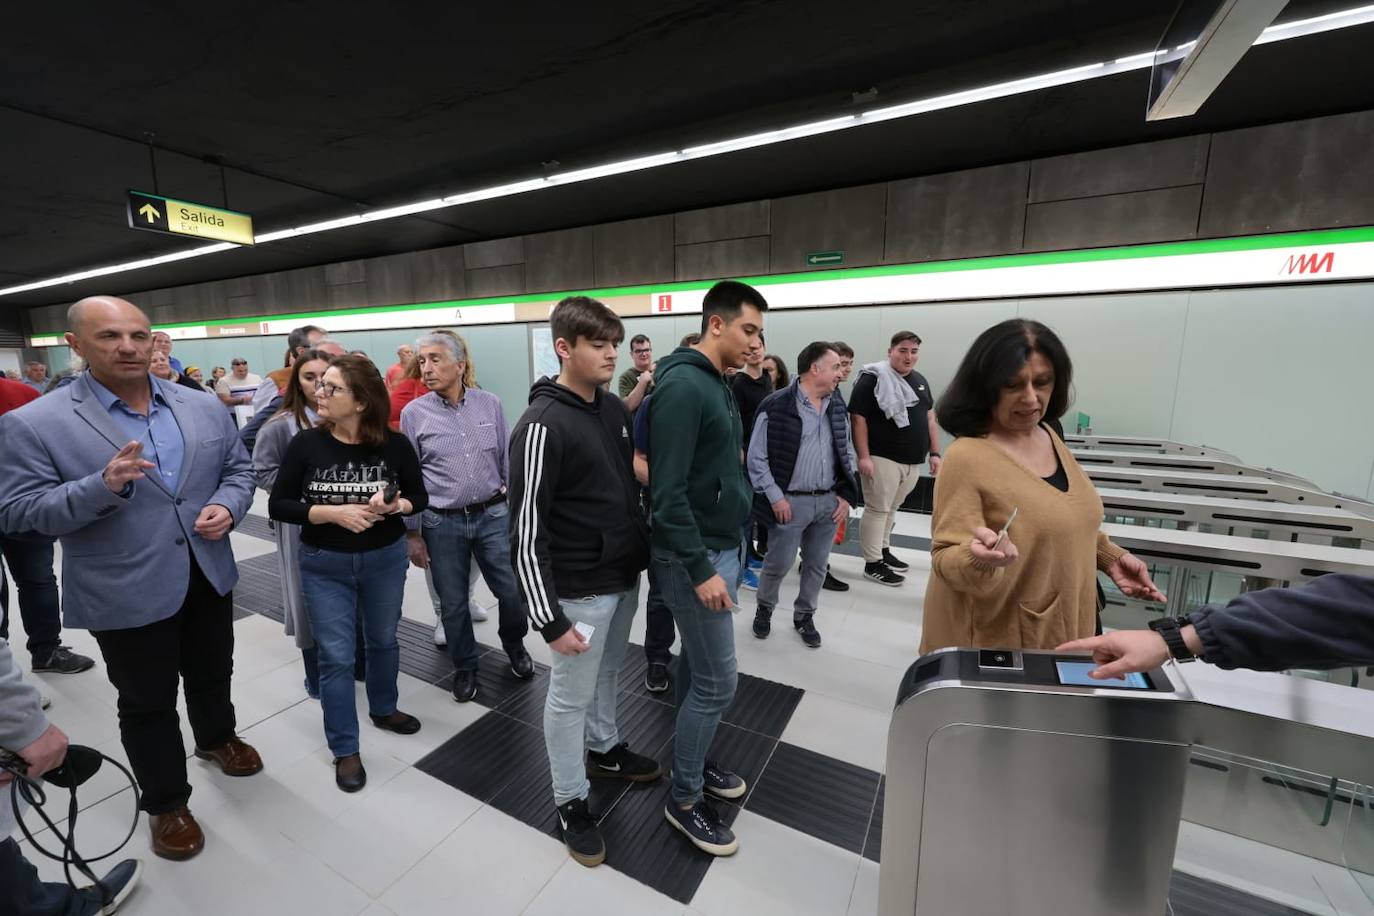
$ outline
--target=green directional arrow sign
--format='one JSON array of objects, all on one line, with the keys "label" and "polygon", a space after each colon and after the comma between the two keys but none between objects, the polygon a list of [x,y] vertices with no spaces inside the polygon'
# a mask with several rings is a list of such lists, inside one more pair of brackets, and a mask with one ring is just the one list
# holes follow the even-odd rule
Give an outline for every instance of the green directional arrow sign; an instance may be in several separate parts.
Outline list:
[{"label": "green directional arrow sign", "polygon": [[822,251],[808,253],[805,258],[807,266],[835,266],[842,265],[844,260],[844,251]]}]

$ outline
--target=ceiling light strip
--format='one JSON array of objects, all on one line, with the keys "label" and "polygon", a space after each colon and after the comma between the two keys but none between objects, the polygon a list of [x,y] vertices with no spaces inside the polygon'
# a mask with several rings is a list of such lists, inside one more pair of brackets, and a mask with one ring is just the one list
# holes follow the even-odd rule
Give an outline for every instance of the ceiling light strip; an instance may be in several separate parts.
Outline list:
[{"label": "ceiling light strip", "polygon": [[[1101,78],[1150,67],[1161,52],[1152,51],[1096,63],[837,117],[712,143],[468,191],[446,196],[263,233],[254,237],[257,245],[482,201],[506,197],[745,150],[862,126]],[[0,289],[1,297],[213,254],[238,247],[227,242],[87,270]],[[1264,30],[1254,44],[1266,44],[1374,22],[1374,5],[1366,5],[1311,18],[1273,25]]]}]

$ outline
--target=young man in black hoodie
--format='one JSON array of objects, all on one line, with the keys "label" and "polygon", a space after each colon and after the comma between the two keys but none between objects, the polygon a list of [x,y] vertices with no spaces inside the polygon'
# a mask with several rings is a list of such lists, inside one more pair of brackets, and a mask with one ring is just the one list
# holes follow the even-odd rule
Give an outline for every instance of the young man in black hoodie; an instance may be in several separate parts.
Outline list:
[{"label": "young man in black hoodie", "polygon": [[680,634],[681,653],[676,678],[678,705],[671,795],[664,809],[667,820],[701,850],[716,855],[733,855],[738,845],[733,833],[703,799],[703,791],[722,798],[738,798],[746,792],[745,780],[705,759],[722,715],[734,699],[737,678],[732,611],[743,562],[743,527],[749,515],[753,494],[742,462],[743,437],[738,405],[724,376],[725,368],[739,368],[760,336],[767,303],[753,287],[733,281],[716,283],[703,298],[702,338],[694,347],[680,347],[657,364],[655,393],[649,405],[650,477],[654,573]]},{"label": "young man in black hoodie", "polygon": [[530,405],[512,431],[510,501],[516,517],[511,530],[511,556],[530,619],[554,652],[543,722],[559,825],[571,857],[585,866],[599,865],[605,859],[605,845],[588,806],[589,776],[651,782],[662,775],[656,760],[633,753],[620,739],[616,724],[617,677],[639,596],[639,574],[648,564],[649,536],[632,467],[631,417],[621,401],[602,389],[614,376],[617,347],[624,335],[622,322],[607,306],[586,296],[562,299],[550,316],[551,332],[562,369],[557,379],[540,379],[531,390]]}]

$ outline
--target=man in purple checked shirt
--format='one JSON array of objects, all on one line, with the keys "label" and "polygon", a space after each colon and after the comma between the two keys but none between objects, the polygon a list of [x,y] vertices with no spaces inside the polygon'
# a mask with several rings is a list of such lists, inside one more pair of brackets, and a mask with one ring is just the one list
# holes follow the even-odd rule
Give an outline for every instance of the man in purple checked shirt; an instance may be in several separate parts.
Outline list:
[{"label": "man in purple checked shirt", "polygon": [[456,670],[452,692],[458,703],[476,698],[479,654],[469,612],[469,581],[474,559],[499,605],[499,635],[515,677],[528,680],[533,675],[533,662],[522,643],[529,626],[510,563],[509,514],[506,498],[508,475],[508,430],[500,400],[490,392],[463,386],[462,379],[468,356],[462,344],[445,334],[421,336],[416,348],[427,393],[409,403],[401,413],[401,431],[410,439],[419,457],[430,503],[417,520],[407,518],[409,555],[414,566],[431,568],[449,653]]}]

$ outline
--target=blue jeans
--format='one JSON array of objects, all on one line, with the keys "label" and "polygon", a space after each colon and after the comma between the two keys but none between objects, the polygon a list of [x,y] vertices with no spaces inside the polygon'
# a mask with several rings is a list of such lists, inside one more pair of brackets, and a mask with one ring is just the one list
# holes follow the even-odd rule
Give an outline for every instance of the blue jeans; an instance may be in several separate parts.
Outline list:
[{"label": "blue jeans", "polygon": [[559,599],[561,609],[572,623],[588,623],[595,628],[588,650],[574,657],[553,652],[550,682],[545,702],[543,724],[556,806],[587,796],[590,788],[586,773],[584,749],[605,753],[620,742],[616,721],[618,672],[628,642],[631,623],[638,605],[639,581],[626,592],[572,599]]},{"label": "blue jeans", "polygon": [[[12,573],[18,594],[19,611],[27,638],[27,649],[34,660],[43,660],[59,646],[61,628],[59,592],[54,571],[54,539],[27,534],[21,537],[0,536],[0,550]],[[8,606],[0,600],[0,638],[8,639]]]},{"label": "blue jeans", "polygon": [[397,710],[399,657],[397,637],[408,559],[403,539],[385,547],[358,553],[337,552],[301,544],[300,564],[303,596],[319,654],[320,692],[327,743],[335,759],[359,752],[359,734],[354,687],[354,675],[357,621],[361,620],[366,648],[366,690],[370,713],[383,717]]},{"label": "blue jeans", "polygon": [[[655,548],[651,560],[680,636],[680,656],[676,675],[677,707],[675,750],[671,795],[674,801],[685,806],[701,800],[705,759],[722,716],[734,700],[737,678],[732,611],[708,610],[697,597],[691,578],[682,562],[673,555]],[[737,585],[744,561],[742,541],[734,550],[710,551],[710,563],[726,583],[732,601],[736,601]]]},{"label": "blue jeans", "polygon": [[499,614],[498,635],[505,650],[521,646],[528,627],[524,605],[517,588],[511,565],[508,526],[509,508],[503,502],[477,513],[424,511],[421,521],[421,533],[428,551],[433,580],[440,599],[440,616],[446,636],[448,651],[456,670],[477,670],[479,654],[469,611],[469,586],[471,562],[475,560],[489,588],[498,600]]},{"label": "blue jeans", "polygon": [[[19,846],[13,839],[0,839],[0,913],[39,916],[94,916],[101,908],[92,895],[79,894],[65,882],[42,882],[32,864],[25,859]],[[4,805],[9,806],[9,787],[5,786]]]},{"label": "blue jeans", "polygon": [[671,649],[676,635],[671,611],[663,599],[656,571],[651,564],[648,573],[648,592],[646,600],[646,630],[644,648],[646,660],[650,664],[670,664],[672,660]]}]

